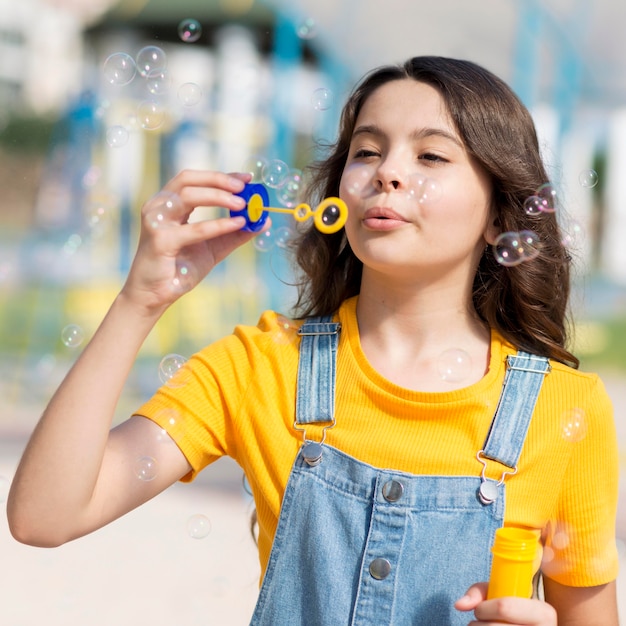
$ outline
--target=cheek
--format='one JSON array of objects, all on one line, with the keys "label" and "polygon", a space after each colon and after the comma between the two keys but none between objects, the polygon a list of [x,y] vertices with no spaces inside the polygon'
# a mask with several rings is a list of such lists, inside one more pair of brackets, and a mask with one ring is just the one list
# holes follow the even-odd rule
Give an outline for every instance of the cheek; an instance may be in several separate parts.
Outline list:
[{"label": "cheek", "polygon": [[346,166],[343,172],[340,184],[340,197],[349,204],[352,201],[367,196],[373,188],[372,183],[374,172],[373,166],[365,164],[356,163]]}]

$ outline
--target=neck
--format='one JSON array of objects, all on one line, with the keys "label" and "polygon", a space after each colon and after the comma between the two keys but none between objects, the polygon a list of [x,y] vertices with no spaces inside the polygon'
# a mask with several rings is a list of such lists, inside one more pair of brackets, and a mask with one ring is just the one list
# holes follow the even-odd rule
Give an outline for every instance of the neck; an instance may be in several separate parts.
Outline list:
[{"label": "neck", "polygon": [[[413,286],[399,285],[387,280],[382,285],[369,278],[363,281],[357,307],[357,316],[361,345],[366,356],[375,369],[394,382],[405,387],[427,390],[448,390],[474,383],[483,376],[488,366],[490,339],[489,329],[480,321],[471,303],[471,292],[439,284],[435,286],[422,285],[418,290]],[[466,355],[471,370],[453,385],[450,380],[442,381],[440,370],[442,355]]]}]

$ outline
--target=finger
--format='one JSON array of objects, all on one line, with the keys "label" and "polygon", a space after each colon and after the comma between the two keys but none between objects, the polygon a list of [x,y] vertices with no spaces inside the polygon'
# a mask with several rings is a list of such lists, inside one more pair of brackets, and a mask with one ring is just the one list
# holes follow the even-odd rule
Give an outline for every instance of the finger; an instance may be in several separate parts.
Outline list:
[{"label": "finger", "polygon": [[487,593],[487,582],[481,582],[473,585],[466,591],[465,595],[457,600],[454,605],[457,610],[464,611],[468,611],[472,610],[481,602],[485,600]]},{"label": "finger", "polygon": [[238,193],[243,190],[244,185],[246,181],[240,175],[229,174],[208,170],[183,170],[170,180],[164,187],[165,190],[179,194],[184,187],[204,187],[221,189],[231,193]]},{"label": "finger", "polygon": [[512,597],[502,597],[480,603],[474,610],[475,616],[481,622],[493,623],[503,622],[521,625],[550,626],[556,626],[556,612],[552,606],[543,601],[532,599]]}]

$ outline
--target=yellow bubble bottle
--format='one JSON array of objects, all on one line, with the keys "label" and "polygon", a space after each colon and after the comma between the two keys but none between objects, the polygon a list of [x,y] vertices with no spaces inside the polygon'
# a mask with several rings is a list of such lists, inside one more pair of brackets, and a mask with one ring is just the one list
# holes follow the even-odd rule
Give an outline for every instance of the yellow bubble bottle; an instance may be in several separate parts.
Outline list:
[{"label": "yellow bubble bottle", "polygon": [[530,598],[532,594],[532,581],[534,573],[534,565],[537,554],[538,544],[537,534],[529,530],[511,527],[504,527],[496,530],[494,543],[491,549],[493,557],[487,595],[488,599],[510,596]]}]

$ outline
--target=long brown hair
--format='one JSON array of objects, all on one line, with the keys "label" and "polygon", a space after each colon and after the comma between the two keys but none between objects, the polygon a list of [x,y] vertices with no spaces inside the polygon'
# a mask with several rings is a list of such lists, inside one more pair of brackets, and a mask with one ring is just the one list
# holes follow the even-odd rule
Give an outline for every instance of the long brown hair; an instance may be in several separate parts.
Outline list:
[{"label": "long brown hair", "polygon": [[[481,256],[473,284],[473,304],[478,315],[488,326],[497,330],[516,347],[578,367],[578,359],[566,349],[567,333],[566,321],[570,288],[570,258],[563,244],[555,213],[543,212],[527,214],[523,203],[549,180],[541,157],[534,123],[527,109],[506,83],[481,66],[468,61],[432,56],[411,58],[402,65],[383,66],[368,73],[352,92],[342,112],[338,137],[327,157],[311,166],[312,177],[310,191],[315,199],[338,195],[340,182],[357,117],[366,99],[380,86],[393,80],[412,79],[433,86],[442,95],[452,120],[469,153],[491,178],[493,206],[500,232],[531,230],[537,234],[541,243],[539,256],[516,266],[506,267],[497,262],[490,248]],[[301,272],[294,314],[299,317],[334,313],[344,300],[359,293],[363,266],[351,250],[343,229],[332,235],[322,234],[310,225],[294,240],[295,258]]]}]

